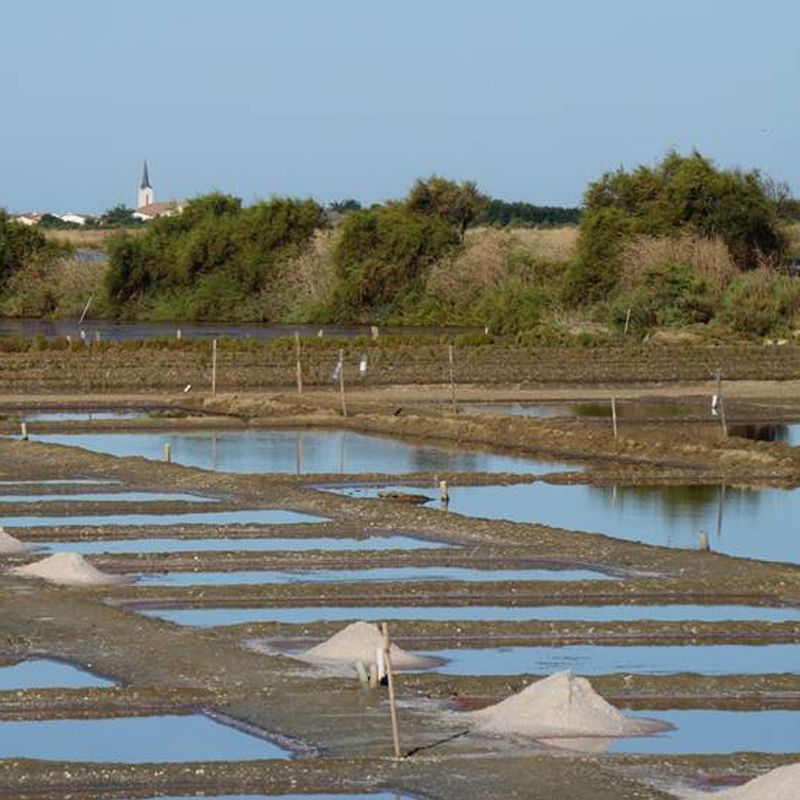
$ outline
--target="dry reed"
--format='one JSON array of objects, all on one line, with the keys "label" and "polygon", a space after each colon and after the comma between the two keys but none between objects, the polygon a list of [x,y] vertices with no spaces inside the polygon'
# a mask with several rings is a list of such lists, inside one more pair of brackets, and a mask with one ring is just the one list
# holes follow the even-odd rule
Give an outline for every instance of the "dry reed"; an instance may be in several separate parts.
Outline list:
[{"label": "dry reed", "polygon": [[631,289],[638,285],[644,272],[651,268],[665,264],[684,264],[690,266],[698,276],[704,279],[711,290],[720,296],[730,282],[739,272],[725,243],[719,238],[710,239],[690,234],[685,234],[678,237],[660,237],[640,236],[629,242],[623,251],[621,283],[623,289]]}]

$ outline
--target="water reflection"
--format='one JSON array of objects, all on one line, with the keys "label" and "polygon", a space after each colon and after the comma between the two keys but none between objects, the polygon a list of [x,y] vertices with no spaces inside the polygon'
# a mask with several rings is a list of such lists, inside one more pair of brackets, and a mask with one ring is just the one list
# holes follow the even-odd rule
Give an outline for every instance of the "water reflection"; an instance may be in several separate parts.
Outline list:
[{"label": "water reflection", "polygon": [[[708,533],[710,549],[737,556],[800,564],[800,539],[796,536],[795,520],[800,517],[800,490],[752,489],[720,485],[632,486],[599,487],[586,485],[559,485],[537,482],[511,486],[450,487],[449,511],[476,517],[538,523],[573,530],[600,533],[614,537],[657,545],[693,549],[698,549],[701,532]],[[359,497],[374,497],[387,487],[352,487],[337,491]],[[418,487],[391,486],[389,490],[420,494]]]},{"label": "water reflection", "polygon": [[756,441],[779,443],[795,446],[800,443],[800,425],[796,424],[737,424],[730,427],[730,434],[736,436]]},{"label": "water reflection", "polygon": [[0,690],[4,691],[43,688],[99,688],[115,686],[113,682],[69,664],[49,659],[35,658],[10,666],[0,668]]},{"label": "water reflection", "polygon": [[150,716],[101,719],[54,719],[31,721],[0,721],[0,758],[27,758],[66,761],[138,763],[161,762],[240,760],[288,757],[287,752],[268,741],[216,722],[202,715],[181,716]]},{"label": "water reflection", "polygon": [[800,609],[746,606],[694,605],[675,605],[653,606],[638,605],[517,607],[511,606],[466,606],[398,606],[344,607],[340,606],[223,608],[149,609],[140,612],[146,615],[190,626],[205,627],[261,622],[278,622],[292,624],[306,624],[325,621],[347,622],[360,620],[371,621],[412,620],[439,621],[523,621],[552,620],[597,622],[604,621],[743,621],[776,622],[800,620]]},{"label": "water reflection", "polygon": [[463,471],[540,473],[577,468],[546,461],[452,448],[413,444],[401,440],[342,431],[311,431],[277,430],[213,431],[204,430],[156,433],[132,433],[52,434],[31,436],[38,441],[79,447],[116,456],[139,456],[161,461],[165,442],[170,444],[173,462],[189,466],[238,473],[382,473],[394,474],[412,472]]},{"label": "water reflection", "polygon": [[528,673],[542,675],[567,670],[583,675],[598,675],[618,673],[655,674],[693,673],[706,675],[792,673],[800,671],[800,644],[771,644],[767,645],[657,645],[635,646],[595,645],[567,645],[560,647],[519,646],[478,649],[459,648],[430,651],[424,654],[447,660],[438,671],[455,675],[515,675]]},{"label": "water reflection", "polygon": [[[485,413],[503,415],[545,418],[570,417],[587,418],[612,418],[611,401],[601,401],[570,403],[477,403],[466,404],[461,407],[469,413]],[[673,417],[708,416],[706,405],[673,402],[653,402],[645,400],[632,401],[616,400],[617,416],[624,419],[650,419],[662,417]]]}]

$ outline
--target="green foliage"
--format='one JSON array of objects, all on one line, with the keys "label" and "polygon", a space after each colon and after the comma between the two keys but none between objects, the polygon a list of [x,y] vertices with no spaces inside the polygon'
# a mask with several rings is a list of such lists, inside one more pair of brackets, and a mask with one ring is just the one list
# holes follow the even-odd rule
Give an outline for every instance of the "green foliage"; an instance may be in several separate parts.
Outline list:
[{"label": "green foliage", "polygon": [[733,330],[740,334],[759,337],[771,334],[787,333],[794,325],[796,317],[800,311],[800,281],[795,279],[766,270],[758,270],[740,276],[733,281],[723,297],[719,319],[730,325]]},{"label": "green foliage", "polygon": [[345,214],[354,211],[358,211],[362,209],[362,204],[358,201],[352,198],[349,198],[337,201],[334,201],[329,204],[329,209],[334,212]]},{"label": "green foliage", "polygon": [[784,244],[779,229],[776,205],[765,193],[760,173],[718,169],[713,163],[696,152],[687,158],[671,151],[655,168],[640,167],[630,174],[622,170],[607,174],[588,188],[584,199],[587,212],[602,208],[615,208],[623,212],[629,220],[631,234],[668,235],[687,230],[708,237],[721,237],[728,246],[735,261],[743,269],[756,267],[759,255],[769,256],[780,252]]},{"label": "green foliage", "polygon": [[121,233],[109,241],[109,269],[106,282],[108,301],[118,317],[149,307],[148,316],[177,319],[263,319],[262,295],[268,292],[280,263],[302,251],[316,230],[325,224],[323,209],[313,201],[276,198],[243,209],[240,199],[214,192],[190,201],[180,214],[160,218],[149,224],[145,235],[134,237]]},{"label": "green foliage", "polygon": [[642,332],[658,327],[674,327],[708,322],[713,316],[714,311],[712,298],[705,281],[698,277],[690,266],[681,264],[662,264],[645,270],[640,283],[636,288],[618,298],[614,306],[614,320],[622,327],[626,318],[627,310],[631,310],[630,325],[632,330]]},{"label": "green foliage", "polygon": [[133,209],[127,207],[120,203],[108,209],[101,215],[100,220],[101,225],[111,227],[129,227],[144,224],[142,220],[135,218]]},{"label": "green foliage", "polygon": [[20,270],[34,263],[50,263],[71,251],[69,246],[61,245],[48,241],[42,232],[35,227],[12,221],[4,210],[0,209],[0,285],[5,284],[10,277]]},{"label": "green foliage", "polygon": [[406,200],[406,207],[411,211],[436,216],[457,229],[462,240],[466,230],[479,216],[488,205],[488,198],[480,192],[473,181],[465,181],[460,184],[435,175],[425,179],[417,179]]},{"label": "green foliage", "polygon": [[380,322],[390,315],[400,312],[420,295],[426,270],[432,263],[452,251],[458,244],[458,235],[453,228],[438,217],[415,212],[402,205],[391,205],[350,213],[343,219],[333,252],[333,262],[336,280],[333,304],[334,317],[342,322],[361,318]]},{"label": "green foliage", "polygon": [[631,229],[630,220],[622,210],[612,206],[589,209],[582,217],[578,256],[569,266],[564,277],[563,296],[565,302],[573,306],[590,305],[607,298],[616,286],[619,278],[621,253]]},{"label": "green foliage", "polygon": [[479,225],[511,227],[548,227],[574,225],[579,222],[581,212],[579,208],[572,208],[549,206],[540,206],[525,202],[509,202],[493,198],[486,203],[484,208],[475,221]]},{"label": "green foliage", "polygon": [[485,293],[481,298],[477,306],[477,311],[480,318],[492,333],[504,335],[535,329],[540,322],[543,308],[543,301],[540,293],[536,288],[512,281],[499,288]]}]

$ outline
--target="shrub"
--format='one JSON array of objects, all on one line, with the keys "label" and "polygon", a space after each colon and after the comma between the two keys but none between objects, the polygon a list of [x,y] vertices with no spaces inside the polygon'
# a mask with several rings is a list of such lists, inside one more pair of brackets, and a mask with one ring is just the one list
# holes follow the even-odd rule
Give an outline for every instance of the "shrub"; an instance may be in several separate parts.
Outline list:
[{"label": "shrub", "polygon": [[768,270],[761,269],[740,276],[732,282],[724,296],[719,316],[720,320],[730,325],[732,329],[741,334],[758,337],[770,334],[787,332],[793,325],[800,308],[800,281]]},{"label": "shrub", "polygon": [[706,281],[699,277],[690,265],[669,263],[650,266],[645,270],[637,287],[619,297],[614,306],[613,315],[616,323],[621,325],[626,318],[627,310],[631,310],[630,322],[634,330],[647,330],[657,327],[679,326],[707,322],[713,317],[714,307]]}]

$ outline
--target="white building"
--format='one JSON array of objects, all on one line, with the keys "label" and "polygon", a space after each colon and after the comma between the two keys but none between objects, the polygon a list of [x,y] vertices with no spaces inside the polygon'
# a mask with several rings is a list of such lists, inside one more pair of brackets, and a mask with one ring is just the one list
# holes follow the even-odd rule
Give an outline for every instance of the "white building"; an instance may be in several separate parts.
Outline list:
[{"label": "white building", "polygon": [[144,159],[142,177],[137,195],[137,201],[136,210],[155,204],[155,193],[149,179],[147,162]]}]

